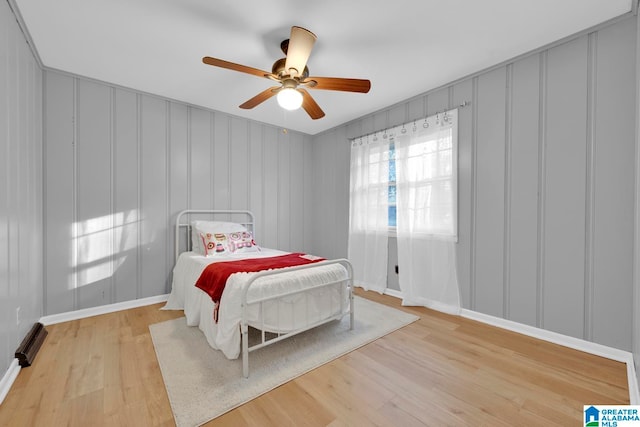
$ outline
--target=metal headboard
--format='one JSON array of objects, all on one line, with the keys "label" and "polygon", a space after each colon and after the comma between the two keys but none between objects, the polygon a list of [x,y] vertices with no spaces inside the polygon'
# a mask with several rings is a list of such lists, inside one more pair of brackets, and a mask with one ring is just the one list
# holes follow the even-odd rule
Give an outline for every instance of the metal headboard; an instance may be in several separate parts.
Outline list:
[{"label": "metal headboard", "polygon": [[236,222],[244,226],[253,233],[255,238],[256,232],[254,218],[252,211],[242,210],[183,210],[177,214],[175,225],[175,259],[178,259],[180,252],[180,233],[181,229],[186,230],[186,238],[187,250],[191,250],[192,246],[191,237],[191,221],[196,219],[217,220],[223,221]]}]

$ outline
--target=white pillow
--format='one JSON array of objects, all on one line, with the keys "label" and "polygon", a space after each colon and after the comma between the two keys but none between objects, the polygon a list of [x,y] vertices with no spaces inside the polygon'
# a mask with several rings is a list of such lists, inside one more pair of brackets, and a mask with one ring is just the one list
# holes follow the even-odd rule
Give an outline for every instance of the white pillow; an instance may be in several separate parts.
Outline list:
[{"label": "white pillow", "polygon": [[221,233],[225,234],[230,233],[247,231],[246,227],[240,224],[231,222],[195,220],[191,222],[191,231],[192,251],[205,256],[205,250],[204,245],[200,236],[201,233]]}]

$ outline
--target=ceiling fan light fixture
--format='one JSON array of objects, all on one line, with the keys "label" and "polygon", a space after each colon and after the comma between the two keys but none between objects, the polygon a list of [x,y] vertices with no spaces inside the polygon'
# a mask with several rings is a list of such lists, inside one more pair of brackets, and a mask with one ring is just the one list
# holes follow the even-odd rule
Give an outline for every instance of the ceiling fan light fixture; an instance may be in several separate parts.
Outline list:
[{"label": "ceiling fan light fixture", "polygon": [[290,111],[299,109],[302,106],[303,96],[300,92],[293,88],[284,88],[278,92],[277,97],[278,104],[283,108]]}]

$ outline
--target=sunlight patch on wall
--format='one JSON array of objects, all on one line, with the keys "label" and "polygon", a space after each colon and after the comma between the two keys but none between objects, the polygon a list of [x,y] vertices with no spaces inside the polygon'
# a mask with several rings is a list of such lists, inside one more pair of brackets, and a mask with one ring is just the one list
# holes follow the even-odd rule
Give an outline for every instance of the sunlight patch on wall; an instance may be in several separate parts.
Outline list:
[{"label": "sunlight patch on wall", "polygon": [[72,243],[71,247],[72,271],[69,282],[69,289],[79,288],[112,277],[115,273],[137,249],[138,245],[146,244],[150,239],[141,238],[140,228],[142,221],[138,209],[126,211],[76,222],[71,227]]}]

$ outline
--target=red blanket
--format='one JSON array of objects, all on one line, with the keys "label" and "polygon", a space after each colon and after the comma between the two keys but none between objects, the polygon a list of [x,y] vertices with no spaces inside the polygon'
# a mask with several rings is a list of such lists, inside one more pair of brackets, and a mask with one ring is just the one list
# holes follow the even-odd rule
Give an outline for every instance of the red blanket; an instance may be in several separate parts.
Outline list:
[{"label": "red blanket", "polygon": [[302,257],[304,253],[292,253],[284,255],[262,258],[255,258],[243,260],[218,262],[210,264],[206,267],[196,283],[196,287],[207,293],[215,303],[219,303],[228,278],[232,274],[238,272],[255,272],[272,269],[289,267],[313,263],[324,260],[324,258],[320,258],[312,260]]}]

